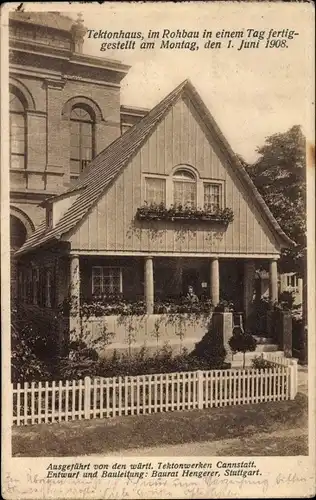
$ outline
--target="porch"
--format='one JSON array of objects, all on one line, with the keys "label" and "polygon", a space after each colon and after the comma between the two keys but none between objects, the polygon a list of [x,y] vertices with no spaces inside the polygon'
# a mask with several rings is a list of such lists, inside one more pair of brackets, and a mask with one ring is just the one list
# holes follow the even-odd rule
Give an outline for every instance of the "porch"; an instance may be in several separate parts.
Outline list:
[{"label": "porch", "polygon": [[[260,289],[257,285],[256,272],[258,261],[240,258],[135,256],[102,256],[70,255],[70,280],[71,298],[69,320],[70,331],[86,330],[95,338],[105,331],[113,334],[110,344],[105,350],[133,348],[138,349],[145,345],[149,348],[155,348],[166,343],[177,350],[185,347],[190,350],[206,333],[214,311],[232,310],[243,318],[243,327],[252,333],[258,333],[253,326],[258,321],[256,304],[261,298]],[[260,260],[260,265],[266,265],[269,270],[270,280],[270,298],[277,301],[277,260]],[[235,315],[229,314],[226,318],[228,336],[232,334]],[[187,294],[190,287],[193,295]]]}]

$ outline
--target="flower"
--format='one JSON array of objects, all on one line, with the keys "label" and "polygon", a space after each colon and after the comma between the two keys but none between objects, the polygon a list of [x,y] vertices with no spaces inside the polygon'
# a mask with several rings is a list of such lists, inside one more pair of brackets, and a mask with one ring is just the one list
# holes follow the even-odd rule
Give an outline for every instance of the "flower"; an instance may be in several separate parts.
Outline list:
[{"label": "flower", "polygon": [[234,217],[232,209],[227,207],[223,209],[219,208],[215,210],[209,207],[203,209],[181,204],[175,205],[171,205],[169,209],[162,203],[158,204],[145,202],[145,204],[138,208],[136,214],[136,218],[140,220],[165,220],[170,221],[183,220],[206,221],[219,223],[227,225],[233,221]]}]

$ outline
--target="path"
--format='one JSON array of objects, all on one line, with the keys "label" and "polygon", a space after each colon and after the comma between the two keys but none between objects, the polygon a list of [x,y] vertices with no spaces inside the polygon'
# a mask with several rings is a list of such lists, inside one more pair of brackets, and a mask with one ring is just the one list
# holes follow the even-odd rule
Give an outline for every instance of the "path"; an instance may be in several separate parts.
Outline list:
[{"label": "path", "polygon": [[[167,457],[178,456],[259,456],[270,456],[307,454],[307,445],[308,439],[307,430],[289,429],[290,430],[277,431],[270,433],[261,433],[254,436],[229,439],[210,442],[201,442],[187,443],[175,445],[167,445],[158,447],[138,448],[113,452],[106,454],[102,453],[103,457],[118,456],[126,457],[141,456]],[[101,454],[89,455],[92,456],[101,456]]]},{"label": "path", "polygon": [[298,392],[307,396],[308,394],[308,367],[306,366],[298,365]]}]

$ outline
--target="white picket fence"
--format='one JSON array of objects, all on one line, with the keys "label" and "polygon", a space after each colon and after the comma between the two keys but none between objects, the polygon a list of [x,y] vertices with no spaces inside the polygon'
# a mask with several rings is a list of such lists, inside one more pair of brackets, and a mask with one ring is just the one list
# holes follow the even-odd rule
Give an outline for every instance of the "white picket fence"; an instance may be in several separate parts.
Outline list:
[{"label": "white picket fence", "polygon": [[297,392],[297,361],[284,358],[269,359],[275,363],[275,367],[262,370],[255,369],[235,370],[221,370],[201,371],[106,378],[94,378],[86,377],[82,380],[51,382],[35,382],[13,385],[13,425],[25,425],[95,418],[104,418],[127,415],[136,415],[170,411],[188,410],[294,399]]}]

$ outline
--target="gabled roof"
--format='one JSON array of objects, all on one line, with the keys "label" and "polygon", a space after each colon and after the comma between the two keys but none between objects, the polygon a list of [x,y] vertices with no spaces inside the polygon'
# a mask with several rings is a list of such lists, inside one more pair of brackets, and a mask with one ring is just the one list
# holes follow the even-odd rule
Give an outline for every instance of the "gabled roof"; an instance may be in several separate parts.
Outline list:
[{"label": "gabled roof", "polygon": [[65,192],[69,194],[75,190],[82,190],[80,195],[58,222],[54,228],[47,228],[42,223],[16,254],[19,255],[43,245],[51,240],[58,240],[76,226],[90,211],[108,187],[121,172],[140,148],[169,110],[184,93],[188,93],[195,103],[205,124],[219,144],[234,170],[246,186],[264,215],[271,228],[286,247],[293,243],[282,230],[265,203],[220,130],[211,114],[190,81],[185,80],[152,109],[145,117],[96,156],[82,175],[71,189]]}]

